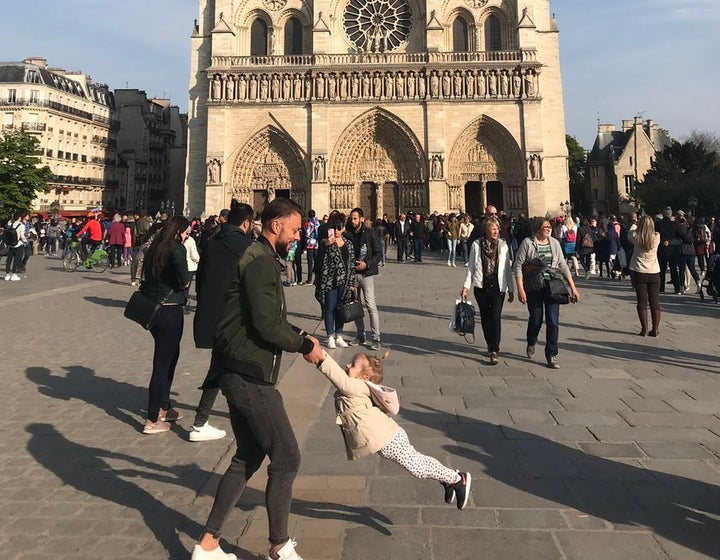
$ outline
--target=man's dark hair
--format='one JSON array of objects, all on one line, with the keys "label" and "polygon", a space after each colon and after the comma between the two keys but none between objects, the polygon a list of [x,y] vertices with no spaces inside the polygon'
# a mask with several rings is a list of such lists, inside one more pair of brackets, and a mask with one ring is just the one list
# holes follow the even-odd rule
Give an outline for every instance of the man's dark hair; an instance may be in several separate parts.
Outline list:
[{"label": "man's dark hair", "polygon": [[362,218],[364,217],[364,213],[362,209],[358,207],[351,209],[351,214],[356,212],[357,213],[360,215],[358,216]]},{"label": "man's dark hair", "polygon": [[344,213],[338,212],[333,218],[329,219],[328,224],[329,228],[337,230],[341,229],[346,227],[346,217]]},{"label": "man's dark hair", "polygon": [[227,218],[228,223],[232,225],[239,226],[247,220],[252,221],[254,214],[252,207],[247,204],[238,202],[237,204],[233,204]]},{"label": "man's dark hair", "polygon": [[312,209],[311,208],[308,212],[308,217],[311,218],[315,218],[316,214],[314,210]]},{"label": "man's dark hair", "polygon": [[28,213],[26,212],[16,212],[14,215],[14,221],[20,220]]},{"label": "man's dark hair", "polygon": [[276,198],[266,206],[261,215],[261,220],[263,229],[267,228],[272,221],[279,219],[286,218],[296,213],[302,215],[301,209],[297,203],[289,199],[283,198]]}]

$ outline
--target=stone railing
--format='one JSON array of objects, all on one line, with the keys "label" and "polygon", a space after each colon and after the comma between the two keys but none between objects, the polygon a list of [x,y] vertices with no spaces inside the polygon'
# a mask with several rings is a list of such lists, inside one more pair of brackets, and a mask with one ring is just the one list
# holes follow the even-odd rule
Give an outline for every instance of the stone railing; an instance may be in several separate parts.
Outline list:
[{"label": "stone railing", "polygon": [[453,64],[482,63],[535,62],[538,58],[535,50],[509,51],[455,52],[386,53],[361,53],[327,54],[273,56],[212,56],[210,72],[232,69],[267,67],[283,68],[304,67],[331,67],[365,65],[375,66],[380,65],[386,66],[390,65]]}]

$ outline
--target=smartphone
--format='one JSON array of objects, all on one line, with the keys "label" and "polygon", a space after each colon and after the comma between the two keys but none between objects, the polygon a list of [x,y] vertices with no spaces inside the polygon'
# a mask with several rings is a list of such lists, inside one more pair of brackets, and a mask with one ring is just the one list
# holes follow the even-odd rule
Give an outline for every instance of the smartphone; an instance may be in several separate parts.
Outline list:
[{"label": "smartphone", "polygon": [[334,237],[335,232],[334,228],[329,228],[328,231],[328,237],[329,239]]}]

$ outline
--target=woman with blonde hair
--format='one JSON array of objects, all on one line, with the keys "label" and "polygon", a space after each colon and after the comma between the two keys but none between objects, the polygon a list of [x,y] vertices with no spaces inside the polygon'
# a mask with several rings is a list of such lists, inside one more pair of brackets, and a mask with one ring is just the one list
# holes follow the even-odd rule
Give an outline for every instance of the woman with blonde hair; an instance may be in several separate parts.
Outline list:
[{"label": "woman with blonde hair", "polygon": [[579,276],[579,265],[577,255],[577,246],[578,228],[575,222],[571,216],[567,216],[561,228],[561,234],[560,238],[564,256],[568,263],[572,262],[576,276]]},{"label": "woman with blonde hair", "polygon": [[514,284],[508,244],[499,236],[500,224],[496,218],[488,218],[482,223],[483,236],[474,241],[471,248],[467,274],[461,293],[462,298],[467,297],[468,291],[473,288],[481,319],[481,323],[491,365],[499,364],[498,354],[501,340],[501,315],[506,293],[508,293],[508,302],[512,303],[514,296]]},{"label": "woman with blonde hair", "polygon": [[[628,241],[635,246],[629,266],[637,298],[637,311],[641,326],[640,336],[658,337],[661,314],[659,303],[660,281],[660,267],[657,256],[657,252],[660,242],[660,234],[656,232],[653,218],[647,215],[640,218],[637,229],[629,231]],[[648,306],[651,310],[652,328],[648,333],[648,323],[647,310]]]}]

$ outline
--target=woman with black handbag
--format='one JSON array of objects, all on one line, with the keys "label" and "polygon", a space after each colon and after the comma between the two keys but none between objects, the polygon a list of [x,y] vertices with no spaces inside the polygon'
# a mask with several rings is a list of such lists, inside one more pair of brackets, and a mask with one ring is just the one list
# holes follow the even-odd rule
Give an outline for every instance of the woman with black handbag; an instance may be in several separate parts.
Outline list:
[{"label": "woman with black handbag", "polygon": [[356,259],[352,242],[344,236],[346,227],[346,215],[339,213],[328,221],[328,238],[320,240],[318,252],[315,262],[315,296],[321,306],[327,337],[327,348],[332,349],[338,347],[345,348],[349,346],[342,336],[344,324],[338,313],[340,307],[349,302],[354,298],[356,280],[354,265]]},{"label": "woman with black handbag", "polygon": [[535,354],[535,347],[544,319],[546,326],[546,338],[545,355],[548,367],[552,369],[559,369],[558,359],[559,314],[560,304],[551,295],[546,287],[552,277],[548,269],[558,270],[569,286],[571,293],[571,301],[578,302],[580,297],[573,281],[571,273],[564,258],[561,243],[551,236],[552,226],[549,220],[542,218],[535,221],[531,236],[523,240],[518,249],[514,265],[519,299],[521,303],[526,303],[529,311],[526,355],[532,360]]},{"label": "woman with black handbag", "polygon": [[512,303],[514,296],[514,285],[508,244],[499,236],[500,224],[496,218],[489,218],[482,223],[483,235],[474,241],[471,247],[467,274],[461,294],[461,298],[466,298],[470,287],[474,288],[474,292],[478,305],[484,337],[487,344],[488,356],[492,365],[499,364],[498,354],[500,349],[501,329],[501,315],[506,292],[508,295],[508,302]]},{"label": "woman with black handbag", "polygon": [[149,395],[147,417],[143,430],[143,434],[155,434],[170,431],[170,422],[181,419],[182,414],[170,406],[170,392],[180,351],[180,343],[183,332],[184,315],[183,309],[187,302],[186,295],[191,278],[188,270],[186,252],[183,243],[188,234],[190,224],[184,216],[174,216],[167,221],[165,225],[157,234],[148,248],[144,260],[144,279],[139,287],[142,295],[160,305],[150,330],[155,343],[152,374],[149,386]]}]

